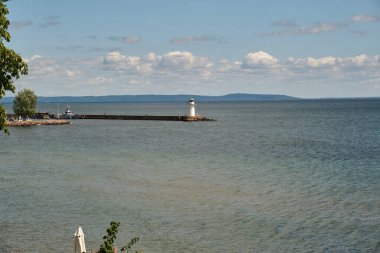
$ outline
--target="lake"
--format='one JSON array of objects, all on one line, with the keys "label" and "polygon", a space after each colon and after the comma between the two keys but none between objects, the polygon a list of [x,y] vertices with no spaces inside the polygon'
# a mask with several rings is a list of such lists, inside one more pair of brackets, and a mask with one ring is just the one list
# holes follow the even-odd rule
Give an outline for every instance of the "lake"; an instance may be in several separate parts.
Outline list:
[{"label": "lake", "polygon": [[[43,126],[28,128],[10,128],[11,136],[0,135],[0,252],[69,252],[73,250],[73,235],[78,225],[83,227],[87,249],[97,250],[109,224],[113,220],[121,222],[116,244],[121,248],[131,237],[141,237],[136,249],[150,252],[380,252],[380,99],[354,99],[350,100],[314,100],[259,102],[199,102],[196,111],[209,118],[216,118],[216,122],[185,122],[94,120],[73,120],[70,126]],[[70,110],[83,114],[182,115],[187,113],[187,103],[73,103]],[[39,111],[63,112],[67,104],[38,104]]]}]

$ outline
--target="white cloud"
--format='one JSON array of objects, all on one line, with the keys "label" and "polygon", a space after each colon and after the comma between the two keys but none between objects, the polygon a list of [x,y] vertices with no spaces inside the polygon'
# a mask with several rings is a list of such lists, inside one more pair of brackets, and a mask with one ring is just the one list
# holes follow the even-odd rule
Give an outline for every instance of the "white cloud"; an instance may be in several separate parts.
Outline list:
[{"label": "white cloud", "polygon": [[148,53],[145,57],[133,56],[127,56],[123,55],[119,52],[111,52],[101,59],[106,70],[115,70],[120,72],[140,74],[164,74],[169,75],[175,74],[178,72],[197,72],[204,76],[208,76],[213,65],[207,57],[194,56],[191,52],[183,51],[171,51],[161,56],[154,53]]},{"label": "white cloud", "polygon": [[11,28],[15,29],[19,29],[31,26],[33,25],[33,22],[29,20],[21,20],[17,21],[11,21],[10,26]]},{"label": "white cloud", "polygon": [[380,65],[380,60],[378,55],[370,56],[365,55],[367,54],[362,54],[357,56],[342,58],[338,58],[338,60],[339,64],[343,67],[379,67]]},{"label": "white cloud", "polygon": [[155,62],[157,59],[157,55],[155,53],[151,52],[147,54],[145,58],[147,61],[151,62]]},{"label": "white cloud", "polygon": [[207,42],[214,41],[218,43],[224,43],[225,41],[225,39],[224,38],[220,36],[210,35],[189,35],[191,36],[186,36],[182,37],[174,38],[170,40],[170,43],[175,44],[184,44],[202,42]]},{"label": "white cloud", "polygon": [[[298,82],[308,92],[307,96],[310,97],[336,96],[334,97],[355,96],[373,96],[380,93],[375,91],[374,85],[380,83],[380,76],[376,73],[380,73],[380,67],[379,56],[358,55],[350,57],[342,57],[330,56],[319,58],[308,57],[306,58],[299,58],[289,57],[284,66],[287,71],[287,76],[283,75],[284,82],[297,84]],[[309,85],[314,87],[314,92],[307,88]],[[356,94],[353,87],[356,87]],[[367,92],[372,91],[371,94]]]},{"label": "white cloud", "polygon": [[97,76],[95,77],[94,77],[89,80],[89,84],[93,85],[104,84],[111,84],[113,83],[113,79],[111,78],[101,76]]},{"label": "white cloud", "polygon": [[32,77],[44,75],[49,75],[53,74],[60,69],[58,65],[54,60],[45,58],[39,55],[35,55],[29,59],[25,59],[25,60],[28,64],[29,72],[29,76]]},{"label": "white cloud", "polygon": [[347,25],[343,23],[330,23],[322,22],[315,24],[311,26],[299,26],[293,23],[288,23],[287,25],[286,21],[282,21],[283,25],[278,25],[282,23],[279,21],[274,22],[279,24],[275,26],[281,26],[285,28],[285,29],[280,31],[270,32],[260,34],[260,35],[265,36],[290,36],[297,35],[318,34],[332,32],[333,32],[339,29],[346,27]]},{"label": "white cloud", "polygon": [[82,72],[77,70],[73,70],[67,69],[66,71],[66,75],[69,79],[73,79],[79,76]]},{"label": "white cloud", "polygon": [[286,27],[293,27],[298,26],[291,20],[287,19],[283,19],[281,20],[277,20],[273,22],[272,23],[273,26]]},{"label": "white cloud", "polygon": [[289,57],[287,61],[282,64],[287,70],[287,76],[283,76],[283,83],[299,84],[300,88],[306,90],[303,96],[310,97],[342,97],[353,96],[357,97],[362,96],[376,96],[380,95],[379,91],[375,91],[375,84],[380,82],[380,69],[379,56],[356,55],[358,56],[346,57],[328,56],[320,58],[309,57],[303,58],[299,58]]},{"label": "white cloud", "polygon": [[28,59],[24,59],[28,65],[29,73],[26,78],[37,80],[50,79],[54,79],[54,78],[62,80],[68,79],[73,80],[77,78],[83,73],[84,69],[80,69],[85,65],[75,63],[71,63],[67,64],[54,59],[46,58],[42,56],[37,54]]},{"label": "white cloud", "polygon": [[131,69],[136,71],[140,73],[148,73],[152,71],[152,67],[151,63],[147,62],[143,59],[139,57],[130,57],[130,56],[126,58],[126,62],[125,62],[127,69]]},{"label": "white cloud", "polygon": [[28,62],[33,61],[37,59],[42,58],[42,56],[41,56],[37,54],[37,55],[32,56],[29,60],[28,58],[23,59],[25,62],[30,63]]},{"label": "white cloud", "polygon": [[[292,20],[285,19],[279,20],[272,22],[272,25],[276,27],[281,27],[284,29],[277,31],[261,33],[260,36],[285,36],[304,35],[313,34],[315,35],[325,33],[331,33],[346,27],[350,25],[350,22],[330,23],[332,22],[319,22],[313,25],[309,26],[302,26],[295,23]],[[380,17],[378,16],[363,14],[358,14],[351,17],[351,21],[356,22],[380,22]],[[359,35],[363,35],[364,31],[354,31],[353,34]]]},{"label": "white cloud", "polygon": [[58,16],[50,16],[46,18],[45,19],[44,21],[40,23],[40,27],[42,28],[46,28],[60,25],[61,24],[60,17]]},{"label": "white cloud", "polygon": [[278,59],[267,53],[263,51],[257,51],[259,52],[252,53],[252,52],[247,54],[244,58],[242,65],[243,68],[247,68],[266,67],[270,67],[275,65],[278,63]]},{"label": "white cloud", "polygon": [[208,68],[212,67],[212,63],[209,61],[207,57],[203,57],[195,56],[190,52],[184,51],[173,51],[166,54],[165,54],[161,57],[159,59],[157,66],[161,68],[165,68],[182,69],[186,70],[202,68]]},{"label": "white cloud", "polygon": [[317,59],[312,57],[308,57],[306,63],[307,61],[307,65],[313,68],[327,66],[332,66],[336,64],[336,58],[331,56],[327,56],[329,57],[325,57]]},{"label": "white cloud", "polygon": [[125,58],[120,52],[110,52],[104,57],[103,58],[103,63],[106,64],[110,64],[124,62]]},{"label": "white cloud", "polygon": [[131,73],[129,74],[136,73],[146,73],[151,71],[151,63],[147,62],[142,58],[137,56],[125,56],[123,55],[119,52],[109,52],[104,58],[103,56],[102,62],[105,67],[106,70],[115,70],[120,72]]},{"label": "white cloud", "polygon": [[380,66],[379,56],[375,55],[370,57],[364,54],[351,57],[338,57],[330,56],[319,58],[308,57],[306,58],[299,58],[297,59],[293,57],[289,57],[287,61],[288,65],[300,66],[314,68],[326,67],[325,68],[337,67],[341,69],[351,67],[373,67]]},{"label": "white cloud", "polygon": [[168,68],[179,68],[190,69],[194,63],[195,62],[195,58],[193,54],[189,52],[171,51],[173,52],[169,52],[161,57],[158,66]]},{"label": "white cloud", "polygon": [[219,71],[223,73],[226,73],[239,70],[240,68],[241,70],[242,62],[240,61],[235,61],[231,62],[226,59],[222,59],[220,63]]},{"label": "white cloud", "polygon": [[380,17],[378,16],[369,15],[365,14],[358,14],[351,17],[351,19],[352,21],[357,22],[378,22],[380,21]]},{"label": "white cloud", "polygon": [[141,42],[142,41],[141,37],[137,36],[127,36],[123,37],[119,36],[112,36],[108,38],[109,40],[121,42],[125,44],[137,44]]},{"label": "white cloud", "polygon": [[370,60],[368,56],[364,54],[361,55],[359,55],[348,59],[351,61],[355,64],[359,66],[361,66],[366,62],[369,60]]},{"label": "white cloud", "polygon": [[318,24],[308,28],[303,29],[303,31],[301,28],[301,34],[304,33],[318,34],[320,33],[327,32],[331,32],[337,30],[337,29],[342,26],[340,24],[326,23],[320,23]]},{"label": "white cloud", "polygon": [[143,40],[138,36],[129,36],[131,37],[126,37],[123,41],[124,43],[131,44],[137,44],[141,42]]}]

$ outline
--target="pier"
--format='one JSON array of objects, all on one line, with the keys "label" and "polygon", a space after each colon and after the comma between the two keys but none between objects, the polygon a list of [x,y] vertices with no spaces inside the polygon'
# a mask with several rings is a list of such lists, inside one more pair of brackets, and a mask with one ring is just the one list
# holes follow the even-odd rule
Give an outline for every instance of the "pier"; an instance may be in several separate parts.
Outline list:
[{"label": "pier", "polygon": [[71,117],[64,115],[57,116],[56,114],[42,113],[38,113],[30,120],[25,121],[23,120],[16,120],[17,116],[13,114],[8,114],[7,117],[9,119],[6,124],[9,126],[21,126],[44,125],[56,125],[67,124],[71,123],[67,120],[79,120],[83,119],[92,120],[133,120],[156,121],[181,121],[186,122],[209,121],[216,121],[215,119],[211,119],[200,115],[192,116],[180,116],[182,115],[174,116],[168,116],[146,115],[108,115],[104,114],[102,115],[98,115],[76,114]]},{"label": "pier", "polygon": [[[43,112],[35,113],[32,118],[39,119],[36,123],[15,123],[18,122],[26,121],[21,119],[21,118],[14,114],[7,114],[7,117],[10,123],[7,124],[10,126],[23,125],[23,126],[43,124],[48,125],[60,124],[64,124],[62,120],[86,119],[91,120],[129,120],[152,121],[182,121],[186,122],[207,121],[216,121],[213,119],[207,118],[201,115],[195,113],[195,103],[194,99],[190,98],[188,102],[189,108],[189,112],[187,116],[181,115],[176,116],[172,115],[167,116],[151,115],[146,114],[144,115],[118,115],[96,114],[76,114],[71,111],[69,105],[63,114],[51,114],[48,112]],[[56,121],[52,121],[49,119],[55,119]]]},{"label": "pier", "polygon": [[144,115],[81,115],[80,114],[79,119],[83,119],[102,120],[139,120],[160,121],[187,121],[185,122],[192,121],[213,121],[215,120],[211,119],[198,115],[194,116],[166,116]]}]

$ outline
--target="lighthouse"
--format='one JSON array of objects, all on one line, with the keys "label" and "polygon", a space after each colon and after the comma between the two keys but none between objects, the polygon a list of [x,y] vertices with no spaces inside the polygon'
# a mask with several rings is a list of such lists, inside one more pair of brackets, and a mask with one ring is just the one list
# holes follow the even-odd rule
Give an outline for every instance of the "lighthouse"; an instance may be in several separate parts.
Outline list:
[{"label": "lighthouse", "polygon": [[188,116],[190,117],[194,117],[196,116],[195,111],[195,106],[196,104],[193,98],[190,98],[188,102],[189,108],[189,112]]}]

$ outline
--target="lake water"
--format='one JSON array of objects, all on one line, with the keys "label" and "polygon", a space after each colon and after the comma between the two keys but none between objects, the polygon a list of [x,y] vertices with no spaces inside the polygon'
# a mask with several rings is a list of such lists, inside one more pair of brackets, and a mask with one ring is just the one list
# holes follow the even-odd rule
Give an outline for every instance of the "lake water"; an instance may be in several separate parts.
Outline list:
[{"label": "lake water", "polygon": [[[110,221],[121,221],[117,242],[119,248],[129,239],[136,236],[141,237],[137,247],[145,252],[299,252],[380,252],[380,100],[322,100],[275,102],[225,103],[198,103],[197,112],[211,118],[217,118],[216,122],[164,122],[140,121],[73,120],[71,125],[24,128],[10,128],[11,136],[0,135],[0,252],[71,252],[73,248],[73,234],[79,224],[84,230],[87,249],[97,250]],[[186,114],[188,105],[179,103],[125,104],[79,104],[70,104],[75,113],[173,115]],[[57,104],[38,105],[41,111],[57,112]],[[66,104],[60,104],[62,113]]]}]

